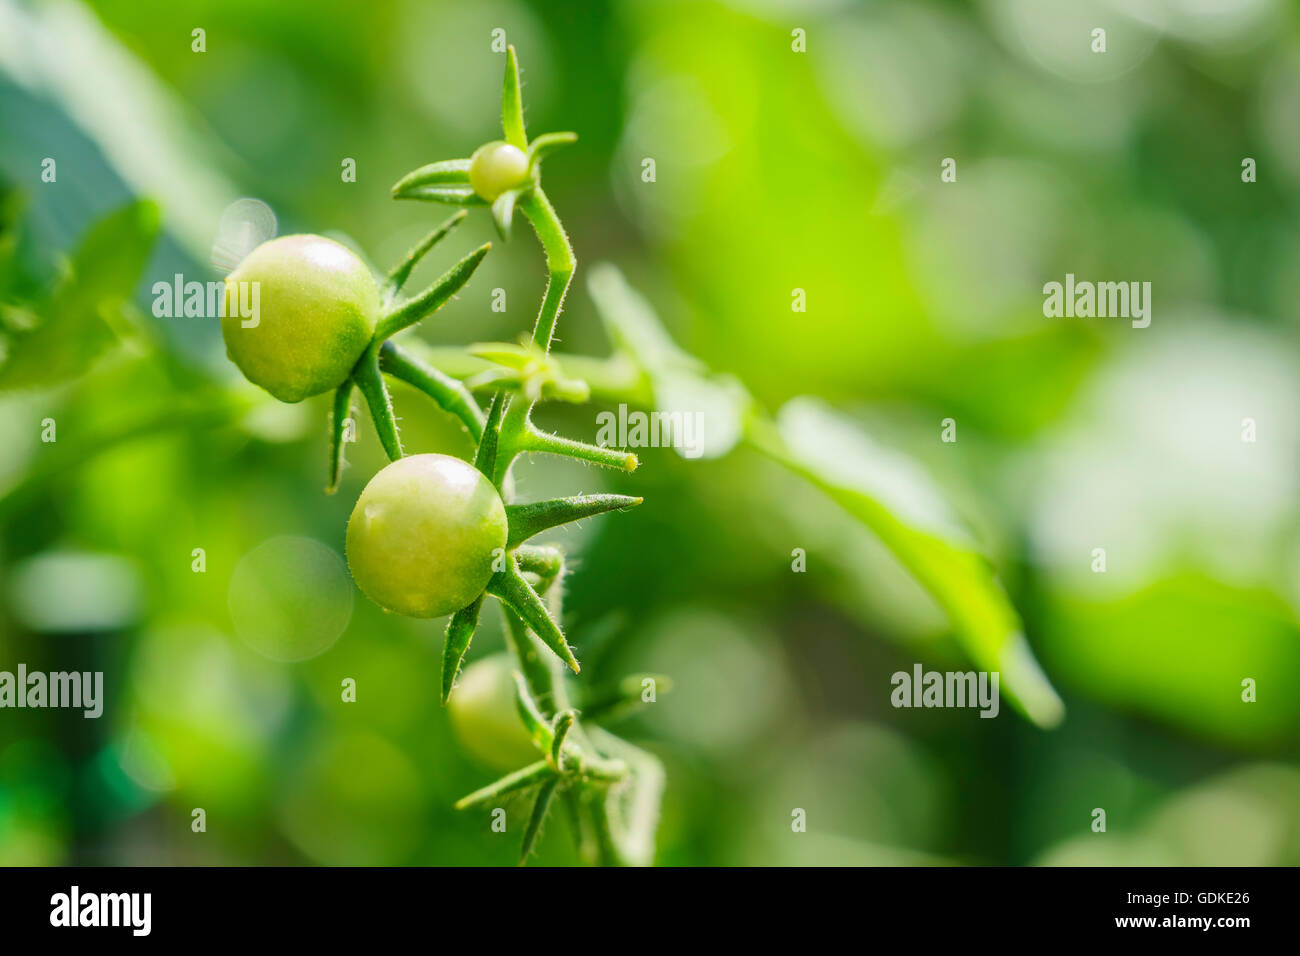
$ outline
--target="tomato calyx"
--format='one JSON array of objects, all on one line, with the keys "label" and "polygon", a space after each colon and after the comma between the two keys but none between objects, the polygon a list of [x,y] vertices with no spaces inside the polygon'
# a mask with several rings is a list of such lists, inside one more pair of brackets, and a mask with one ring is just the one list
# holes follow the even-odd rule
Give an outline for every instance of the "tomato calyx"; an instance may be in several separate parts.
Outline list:
[{"label": "tomato calyx", "polygon": [[326,492],[335,492],[342,473],[344,447],[354,389],[359,389],[365,398],[385,452],[392,461],[404,456],[385,373],[422,391],[444,409],[457,417],[476,441],[481,436],[483,416],[468,389],[462,383],[428,365],[390,340],[438,310],[467,284],[492,247],[488,242],[468,254],[419,294],[406,300],[398,297],[415,266],[467,217],[461,210],[432,230],[390,271],[381,289],[382,311],[369,342],[346,380],[336,389],[331,420],[330,466]]},{"label": "tomato calyx", "polygon": [[507,51],[506,84],[503,92],[502,113],[503,139],[483,144],[469,158],[440,161],[417,168],[398,181],[392,188],[393,198],[422,200],[463,206],[490,205],[494,222],[503,241],[509,238],[516,206],[537,203],[540,189],[542,161],[555,151],[577,141],[577,134],[570,131],[546,133],[529,140],[526,136],[519,93],[517,61],[512,45]]}]

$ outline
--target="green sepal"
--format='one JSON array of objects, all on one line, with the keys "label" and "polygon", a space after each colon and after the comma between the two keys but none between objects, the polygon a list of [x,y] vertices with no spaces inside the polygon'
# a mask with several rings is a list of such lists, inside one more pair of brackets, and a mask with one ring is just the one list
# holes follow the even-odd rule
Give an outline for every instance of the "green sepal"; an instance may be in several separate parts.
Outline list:
[{"label": "green sepal", "polygon": [[389,459],[394,461],[402,457],[403,453],[390,395],[380,370],[376,343],[372,342],[353,371],[353,376],[366,400],[382,445]]},{"label": "green sepal", "polygon": [[455,185],[456,186],[431,186],[415,187],[393,197],[397,199],[407,199],[461,206],[484,206],[489,204],[472,187]]},{"label": "green sepal", "polygon": [[600,465],[630,472],[635,470],[639,465],[639,460],[635,454],[611,448],[583,443],[539,430],[529,422],[521,446],[523,450],[561,455]]},{"label": "green sepal", "polygon": [[551,760],[557,772],[561,773],[565,772],[564,747],[569,731],[574,727],[576,719],[576,711],[568,709],[556,715],[553,725],[551,749]]},{"label": "green sepal", "polygon": [[325,490],[326,494],[336,493],[341,476],[344,459],[346,423],[350,415],[352,394],[355,384],[351,377],[336,389],[333,402],[331,417],[331,435],[329,468],[327,485]]},{"label": "green sepal", "polygon": [[455,809],[460,810],[484,804],[495,799],[520,792],[554,777],[554,772],[547,760],[540,760],[500,778],[492,783],[469,794],[456,802]]},{"label": "green sepal", "polygon": [[557,547],[523,545],[514,550],[514,555],[521,572],[535,574],[540,580],[535,590],[541,595],[545,593],[553,581],[563,575],[565,565],[563,552]]},{"label": "green sepal", "polygon": [[535,347],[505,342],[484,342],[472,344],[466,348],[466,353],[504,367],[521,371],[526,369],[546,354]]},{"label": "green sepal", "polygon": [[523,866],[532,852],[540,835],[542,826],[548,814],[550,806],[558,785],[558,778],[553,777],[542,784],[536,797],[525,832],[520,856],[519,865]]},{"label": "green sepal", "polygon": [[528,147],[523,116],[519,74],[515,46],[509,45],[506,52],[506,62],[502,98],[502,127],[505,141],[524,152]]},{"label": "green sepal", "polygon": [[577,141],[578,136],[575,132],[567,131],[539,135],[529,146],[527,153],[530,170],[534,168],[545,158],[554,152]]},{"label": "green sepal", "polygon": [[552,499],[523,504],[507,505],[506,509],[510,532],[506,548],[513,549],[535,535],[554,527],[612,511],[630,508],[643,503],[643,498],[614,494],[595,494]]},{"label": "green sepal", "polygon": [[553,620],[540,597],[522,574],[513,555],[507,552],[507,569],[492,576],[487,587],[487,591],[509,606],[523,621],[534,634],[576,674],[580,672],[580,667],[558,624]]},{"label": "green sepal", "polygon": [[466,158],[434,162],[418,168],[408,173],[392,187],[393,198],[410,198],[413,192],[429,187],[440,188],[468,186],[471,159]]},{"label": "green sepal", "polygon": [[496,342],[478,343],[467,348],[468,353],[495,365],[466,379],[466,386],[474,392],[489,389],[505,389],[522,395],[531,402],[550,399],[582,404],[590,398],[590,388],[584,380],[564,377],[558,363],[535,343],[528,341],[520,345]]},{"label": "green sepal", "polygon": [[421,294],[386,313],[379,322],[375,334],[375,340],[383,341],[424,318],[442,306],[468,282],[490,249],[492,243],[486,243],[465,257],[440,277]]},{"label": "green sepal", "polygon": [[449,621],[445,637],[444,648],[441,702],[445,705],[449,700],[463,661],[475,632],[485,595],[480,595],[473,603],[455,613]]},{"label": "green sepal", "polygon": [[475,456],[474,466],[490,480],[493,480],[496,463],[502,413],[505,402],[505,392],[497,392],[493,397]]},{"label": "green sepal", "polygon": [[545,753],[549,753],[553,743],[554,735],[550,725],[533,699],[522,673],[515,671],[513,675],[516,688],[515,701],[518,714],[534,743]]},{"label": "green sepal", "polygon": [[459,210],[423,238],[390,272],[382,291],[383,304],[386,308],[400,290],[414,268],[425,255],[467,217],[467,211]]},{"label": "green sepal", "polygon": [[504,241],[508,241],[516,202],[520,194],[520,190],[506,190],[491,204],[492,217],[498,233]]}]

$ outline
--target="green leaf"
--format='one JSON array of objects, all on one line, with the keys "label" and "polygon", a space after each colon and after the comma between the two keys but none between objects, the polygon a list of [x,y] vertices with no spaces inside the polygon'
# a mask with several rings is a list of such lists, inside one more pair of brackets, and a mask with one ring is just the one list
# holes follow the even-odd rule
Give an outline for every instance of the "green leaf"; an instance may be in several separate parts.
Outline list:
[{"label": "green leaf", "polygon": [[33,305],[40,322],[34,329],[9,335],[6,357],[0,368],[0,390],[48,386],[80,376],[118,339],[113,328],[122,324],[131,306],[131,298],[149,258],[160,227],[160,213],[155,203],[140,201],[129,204],[99,221],[89,230],[72,257],[65,276],[47,299]]},{"label": "green leaf", "polygon": [[638,365],[650,381],[655,409],[672,430],[674,448],[685,458],[713,458],[728,453],[742,438],[747,420],[754,410],[754,401],[740,381],[730,376],[711,374],[702,362],[680,349],[662,326],[649,303],[627,283],[620,271],[610,263],[599,263],[591,268],[587,286],[614,346]]},{"label": "green leaf", "polygon": [[523,116],[518,65],[514,45],[508,45],[502,99],[502,125],[505,141],[524,152],[528,147]]},{"label": "green leaf", "polygon": [[799,397],[782,408],[776,427],[756,425],[751,433],[757,447],[829,495],[884,543],[947,612],[957,637],[976,666],[999,673],[1001,692],[1027,717],[1042,727],[1056,726],[1064,716],[1064,706],[1034,658],[1023,632],[1022,625],[989,560],[976,549],[969,534],[947,507],[945,499],[924,470],[910,458],[879,445],[817,400]]}]

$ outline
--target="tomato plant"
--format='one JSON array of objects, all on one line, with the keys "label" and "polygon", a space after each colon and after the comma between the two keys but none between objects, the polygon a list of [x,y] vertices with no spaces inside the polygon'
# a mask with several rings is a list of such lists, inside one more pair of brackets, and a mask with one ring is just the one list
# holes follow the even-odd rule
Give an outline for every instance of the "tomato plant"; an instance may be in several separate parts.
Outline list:
[{"label": "tomato plant", "polygon": [[[549,278],[532,332],[518,344],[488,343],[443,352],[431,363],[391,339],[435,311],[468,282],[491,245],[474,250],[419,295],[404,299],[401,291],[415,266],[469,214],[464,207],[428,234],[379,284],[372,333],[359,347],[350,321],[322,354],[358,354],[336,385],[336,366],[284,393],[292,397],[334,387],[328,491],[337,487],[354,390],[361,390],[390,463],[365,487],[349,523],[347,551],[355,579],[364,593],[386,608],[420,618],[450,614],[444,638],[441,697],[466,748],[488,763],[522,766],[460,800],[458,808],[495,807],[518,797],[532,801],[520,859],[528,858],[555,799],[565,801],[580,854],[591,863],[650,863],[664,773],[656,758],[606,730],[604,725],[637,706],[644,680],[666,690],[667,679],[642,674],[590,698],[581,713],[571,702],[564,667],[577,674],[581,666],[561,627],[565,554],[532,539],[561,524],[638,505],[642,499],[623,495],[579,495],[532,502],[514,501],[511,469],[524,452],[555,454],[629,473],[638,468],[636,456],[620,449],[580,442],[537,428],[532,413],[540,401],[585,402],[593,394],[682,416],[681,403],[707,410],[710,434],[699,452],[713,458],[742,443],[831,497],[857,522],[875,534],[948,615],[968,656],[1002,675],[1004,694],[1027,718],[1045,727],[1061,721],[1064,707],[1030,652],[1019,620],[989,562],[958,527],[921,469],[903,456],[883,451],[815,401],[795,398],[772,419],[735,378],[716,374],[678,347],[612,265],[594,268],[588,287],[616,348],[610,360],[551,354],[556,327],[576,265],[571,243],[542,185],[542,160],[577,138],[573,133],[546,133],[529,141],[524,128],[514,47],[508,48],[502,104],[503,139],[481,146],[468,158],[437,161],[415,169],[393,186],[393,198],[489,209],[499,235],[509,239],[516,209],[526,218],[544,251]],[[405,455],[385,376],[407,382],[460,421],[476,445],[472,464],[438,455]],[[508,657],[461,670],[489,596],[503,613]],[[290,292],[275,301],[281,318],[300,314]],[[307,344],[318,329],[302,322]],[[366,286],[358,276],[346,292]],[[517,724],[502,718],[512,707]]]},{"label": "tomato plant", "polygon": [[[533,801],[521,851],[528,858],[555,797],[569,801],[581,854],[594,863],[649,863],[663,775],[654,757],[594,726],[585,727],[568,701],[562,669],[581,670],[560,624],[564,554],[556,547],[531,543],[532,538],[561,524],[642,503],[627,495],[580,495],[528,503],[512,502],[510,468],[524,452],[550,453],[630,472],[639,464],[634,454],[546,433],[532,423],[532,410],[540,400],[587,401],[588,384],[560,373],[548,354],[575,264],[567,236],[541,186],[541,160],[577,137],[570,132],[525,138],[515,52],[509,48],[502,105],[503,140],[482,145],[470,158],[433,163],[412,172],[394,187],[394,196],[469,206],[490,205],[497,230],[508,239],[517,207],[533,227],[545,251],[550,280],[530,339],[522,346],[487,345],[472,350],[491,368],[469,385],[439,370],[392,341],[393,336],[430,315],[466,284],[491,247],[489,243],[472,252],[417,297],[401,297],[412,270],[468,214],[463,209],[428,234],[379,284],[359,258],[335,242],[315,236],[289,236],[260,245],[228,278],[228,298],[238,294],[240,282],[257,282],[262,290],[262,316],[248,325],[234,308],[223,323],[229,354],[249,379],[286,402],[334,390],[328,492],[336,489],[343,461],[345,427],[357,388],[364,397],[389,462],[360,494],[348,525],[345,548],[355,582],[368,597],[388,610],[423,619],[451,614],[445,636],[441,696],[470,752],[526,765],[459,802],[466,808],[526,795]],[[409,383],[458,419],[477,444],[473,464],[438,454],[406,455],[384,375]],[[496,658],[464,672],[460,700],[454,692],[487,596],[499,602],[506,618],[510,665]],[[492,393],[485,414],[470,386]]]}]

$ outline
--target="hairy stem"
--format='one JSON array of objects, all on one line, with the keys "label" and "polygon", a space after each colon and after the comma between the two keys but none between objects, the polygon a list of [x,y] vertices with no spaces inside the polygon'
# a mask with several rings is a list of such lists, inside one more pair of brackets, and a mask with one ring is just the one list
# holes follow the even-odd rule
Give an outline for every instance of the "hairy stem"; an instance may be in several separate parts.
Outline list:
[{"label": "hairy stem", "polygon": [[392,342],[384,342],[380,352],[380,366],[382,370],[422,391],[431,398],[443,409],[459,419],[476,442],[483,436],[483,415],[468,389],[459,381],[433,367],[420,361]]},{"label": "hairy stem", "polygon": [[576,261],[566,233],[554,209],[539,184],[528,192],[518,205],[532,225],[545,252],[549,276],[546,291],[533,334],[533,341],[549,352],[558,317],[576,266]]}]

